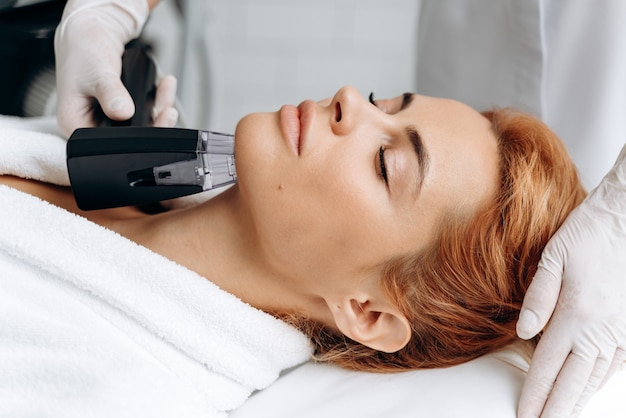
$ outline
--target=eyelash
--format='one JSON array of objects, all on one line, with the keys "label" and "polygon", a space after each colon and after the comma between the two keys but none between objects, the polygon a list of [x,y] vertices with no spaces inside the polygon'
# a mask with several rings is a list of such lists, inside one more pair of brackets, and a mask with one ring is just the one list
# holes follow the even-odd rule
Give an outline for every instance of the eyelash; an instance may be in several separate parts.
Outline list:
[{"label": "eyelash", "polygon": [[384,156],[385,151],[385,147],[381,146],[378,153],[380,166],[381,176],[385,182],[386,183],[388,183],[387,171]]},{"label": "eyelash", "polygon": [[[381,146],[379,149],[378,156],[381,174],[381,176],[385,182],[386,183],[388,183],[387,171],[385,161],[384,155],[385,151],[385,147]],[[375,106],[378,107],[375,102],[374,96],[374,92],[371,92],[368,98],[370,103]]]}]

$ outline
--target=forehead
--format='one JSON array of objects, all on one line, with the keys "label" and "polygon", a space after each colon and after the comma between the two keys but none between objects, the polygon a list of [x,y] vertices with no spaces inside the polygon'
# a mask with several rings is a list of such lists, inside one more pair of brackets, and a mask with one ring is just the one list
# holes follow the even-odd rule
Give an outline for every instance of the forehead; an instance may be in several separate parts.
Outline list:
[{"label": "forehead", "polygon": [[407,109],[408,116],[413,119],[422,123],[429,123],[437,124],[440,131],[451,134],[476,133],[482,132],[482,134],[490,133],[491,123],[477,111],[471,107],[461,102],[450,99],[425,96],[416,94]]},{"label": "forehead", "polygon": [[424,190],[435,203],[445,206],[453,205],[471,210],[476,208],[495,193],[498,175],[498,157],[496,140],[492,132],[490,122],[474,109],[460,102],[453,100],[416,95],[404,113],[405,123],[414,125],[421,135],[424,147],[430,155],[429,174],[425,179]]}]

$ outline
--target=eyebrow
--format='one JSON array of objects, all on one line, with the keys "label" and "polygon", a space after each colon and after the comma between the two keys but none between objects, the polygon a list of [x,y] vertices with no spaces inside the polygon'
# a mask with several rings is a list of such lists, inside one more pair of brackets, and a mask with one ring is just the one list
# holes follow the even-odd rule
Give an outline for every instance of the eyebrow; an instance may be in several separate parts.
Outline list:
[{"label": "eyebrow", "polygon": [[[405,130],[408,137],[412,145],[418,160],[418,165],[419,177],[415,193],[417,196],[421,190],[424,179],[429,165],[430,157],[424,145],[420,134],[414,126],[408,126]],[[408,107],[414,98],[415,94],[407,92],[402,95],[402,103],[399,111],[401,111]]]},{"label": "eyebrow", "polygon": [[426,175],[428,168],[430,159],[427,151],[423,144],[422,138],[414,126],[409,126],[406,128],[406,132],[415,152],[418,162],[418,167],[419,177],[415,193],[417,195],[421,191],[422,185]]}]

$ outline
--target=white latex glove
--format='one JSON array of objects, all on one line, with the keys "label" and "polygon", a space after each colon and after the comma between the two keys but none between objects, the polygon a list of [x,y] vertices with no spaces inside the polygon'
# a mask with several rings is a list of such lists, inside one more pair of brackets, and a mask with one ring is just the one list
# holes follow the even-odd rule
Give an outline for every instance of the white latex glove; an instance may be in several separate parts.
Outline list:
[{"label": "white latex glove", "polygon": [[531,338],[548,324],[534,354],[523,389],[518,410],[518,418],[534,418],[577,417],[589,399],[626,360],[626,145],[615,165],[599,185],[569,216],[545,248],[537,272],[525,298],[517,328],[518,335],[525,339]]},{"label": "white latex glove", "polygon": [[[94,126],[93,108],[95,99],[99,102],[105,114],[113,120],[126,120],[133,116],[135,110],[132,98],[121,81],[121,59],[126,43],[139,36],[149,13],[148,0],[69,0],[55,35],[55,45],[57,80],[57,113],[59,128],[66,136],[79,127]],[[165,108],[156,104],[155,119]],[[160,93],[157,88],[157,101]],[[163,99],[160,103],[168,102]]]}]

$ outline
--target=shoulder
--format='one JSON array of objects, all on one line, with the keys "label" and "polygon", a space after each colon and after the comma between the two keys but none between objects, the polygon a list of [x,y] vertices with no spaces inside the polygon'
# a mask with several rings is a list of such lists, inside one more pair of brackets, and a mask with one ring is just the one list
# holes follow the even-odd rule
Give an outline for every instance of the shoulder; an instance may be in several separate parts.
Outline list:
[{"label": "shoulder", "polygon": [[111,209],[87,212],[78,208],[71,190],[69,187],[55,185],[50,183],[8,175],[0,175],[0,184],[8,186],[15,189],[39,198],[53,205],[86,218],[94,222],[104,226],[110,221],[137,217],[146,214],[134,207],[117,208]]}]

